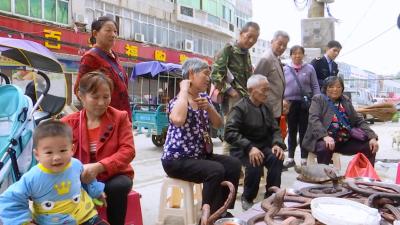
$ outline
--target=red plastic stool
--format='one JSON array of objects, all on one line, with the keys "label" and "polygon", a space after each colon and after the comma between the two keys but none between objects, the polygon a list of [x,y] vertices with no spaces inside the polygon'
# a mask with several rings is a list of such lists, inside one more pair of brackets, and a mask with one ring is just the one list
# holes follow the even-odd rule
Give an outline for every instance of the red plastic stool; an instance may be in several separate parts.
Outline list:
[{"label": "red plastic stool", "polygon": [[[125,225],[143,225],[143,224],[140,201],[141,195],[138,193],[132,190],[128,195],[128,202],[125,221]],[[100,207],[98,208],[97,209],[98,213],[101,218],[107,220],[107,212],[106,207]]]}]

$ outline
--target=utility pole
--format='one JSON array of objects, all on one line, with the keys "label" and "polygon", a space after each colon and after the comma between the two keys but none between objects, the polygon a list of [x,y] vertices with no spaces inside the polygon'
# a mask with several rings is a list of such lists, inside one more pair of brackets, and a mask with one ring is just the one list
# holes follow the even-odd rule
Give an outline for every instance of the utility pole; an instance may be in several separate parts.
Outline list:
[{"label": "utility pole", "polygon": [[324,17],[324,2],[315,0],[312,0],[311,4],[308,11],[308,18],[323,17]]},{"label": "utility pole", "polygon": [[301,23],[302,37],[302,46],[306,48],[307,55],[313,58],[321,56],[323,54],[325,46],[329,41],[334,39],[334,21],[332,18],[328,18],[324,17],[325,5],[326,4],[335,2],[332,0],[309,0],[310,4],[308,10],[308,18],[302,19]]}]

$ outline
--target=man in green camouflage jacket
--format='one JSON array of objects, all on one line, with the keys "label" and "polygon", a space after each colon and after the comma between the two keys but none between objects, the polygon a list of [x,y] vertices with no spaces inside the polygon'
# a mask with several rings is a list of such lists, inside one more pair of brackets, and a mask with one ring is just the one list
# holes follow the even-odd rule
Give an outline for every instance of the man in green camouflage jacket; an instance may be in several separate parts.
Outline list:
[{"label": "man in green camouflage jacket", "polygon": [[224,96],[223,104],[225,115],[233,105],[242,97],[248,95],[246,87],[247,79],[252,75],[253,71],[249,50],[257,41],[260,32],[259,25],[254,22],[247,22],[243,27],[240,33],[239,40],[234,43],[228,43],[216,56],[213,65],[213,71],[211,77],[213,83],[216,87]]},{"label": "man in green camouflage jacket", "polygon": [[[257,41],[260,31],[259,25],[254,22],[247,22],[240,31],[239,39],[234,43],[228,43],[215,57],[213,65],[213,70],[211,76],[212,82],[223,96],[222,106],[225,117],[235,103],[239,101],[243,97],[248,95],[247,89],[246,87],[248,78],[252,75],[253,71],[249,50]],[[229,153],[229,145],[224,141],[224,154]]]}]

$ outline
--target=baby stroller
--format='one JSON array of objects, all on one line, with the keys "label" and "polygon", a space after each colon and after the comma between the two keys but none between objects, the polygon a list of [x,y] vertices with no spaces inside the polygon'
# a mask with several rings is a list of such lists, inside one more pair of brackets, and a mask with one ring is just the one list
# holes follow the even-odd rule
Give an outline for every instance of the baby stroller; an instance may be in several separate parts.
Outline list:
[{"label": "baby stroller", "polygon": [[[0,74],[1,77],[0,82],[0,173],[0,194],[11,184],[20,179],[23,173],[27,172],[36,162],[33,156],[32,147],[33,142],[32,137],[33,131],[36,125],[35,119],[40,120],[40,118],[34,118],[34,113],[39,107],[50,87],[50,80],[44,72],[34,69],[33,71],[44,79],[37,85],[44,87],[35,105],[32,104],[32,100],[28,96],[24,95],[22,90],[18,86],[10,84],[8,77],[4,74]],[[62,72],[61,66],[48,49],[41,45],[31,41],[7,38],[0,38],[0,51],[1,55],[12,59],[30,67],[36,67],[48,71]],[[48,67],[58,65],[57,67]],[[42,62],[49,62],[47,64]]]}]

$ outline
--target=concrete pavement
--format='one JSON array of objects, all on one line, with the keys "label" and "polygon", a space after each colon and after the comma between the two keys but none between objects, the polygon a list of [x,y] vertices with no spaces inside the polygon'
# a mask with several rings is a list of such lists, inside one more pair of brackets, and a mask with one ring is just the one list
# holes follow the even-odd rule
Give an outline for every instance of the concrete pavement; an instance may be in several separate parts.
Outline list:
[{"label": "concrete pavement", "polygon": [[[141,205],[144,225],[154,225],[157,219],[162,180],[165,175],[161,165],[160,158],[162,153],[162,149],[156,147],[152,144],[151,139],[143,135],[135,136],[136,157],[132,164],[134,166],[135,176],[133,188],[142,195],[141,201]],[[377,159],[400,159],[400,152],[395,145],[394,149],[391,147],[392,139],[392,135],[396,130],[400,130],[400,123],[385,122],[387,123],[377,123],[371,126],[379,136],[380,149],[377,155]],[[396,164],[384,164],[377,162],[376,167],[378,174],[383,180],[390,181],[394,181],[396,174]],[[290,188],[296,180],[297,175],[292,168],[282,174],[282,187]],[[238,193],[235,204],[235,209],[231,211],[234,215],[238,215],[243,212],[240,202],[240,197],[243,190],[239,185]],[[166,222],[165,225],[183,225],[183,221],[171,216]],[[342,172],[344,174],[348,163],[352,157],[346,156],[341,156]],[[222,144],[218,139],[214,139],[214,149],[216,153],[222,153]],[[262,201],[264,191],[264,186],[260,184],[260,189],[256,201]],[[296,162],[299,163],[300,150],[296,151]]]}]

